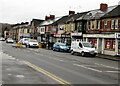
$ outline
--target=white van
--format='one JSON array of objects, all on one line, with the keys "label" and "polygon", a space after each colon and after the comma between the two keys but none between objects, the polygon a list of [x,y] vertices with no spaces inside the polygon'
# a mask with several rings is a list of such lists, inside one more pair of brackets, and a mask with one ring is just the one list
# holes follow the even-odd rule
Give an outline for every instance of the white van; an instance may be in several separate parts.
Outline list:
[{"label": "white van", "polygon": [[95,49],[96,48],[93,48],[92,44],[88,42],[72,41],[71,46],[71,54],[73,55],[75,53],[79,53],[83,56],[89,55],[96,56],[97,52]]}]

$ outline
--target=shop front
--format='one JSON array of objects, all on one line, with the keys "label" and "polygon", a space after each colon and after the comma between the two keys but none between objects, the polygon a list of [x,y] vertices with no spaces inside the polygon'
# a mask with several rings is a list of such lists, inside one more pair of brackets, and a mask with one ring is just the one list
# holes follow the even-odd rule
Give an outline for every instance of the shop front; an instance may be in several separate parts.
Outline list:
[{"label": "shop front", "polygon": [[118,55],[120,55],[120,40],[118,40]]},{"label": "shop front", "polygon": [[86,39],[86,41],[91,43],[96,49],[99,54],[111,55],[112,56],[120,55],[120,33],[111,33],[107,34],[83,34],[83,39]]},{"label": "shop front", "polygon": [[116,36],[118,44],[118,48],[117,53],[118,51],[117,55],[120,55],[120,33],[116,33]]},{"label": "shop front", "polygon": [[54,34],[55,42],[59,42],[64,43],[67,45],[71,45],[71,38],[70,34],[58,34],[56,33]]}]

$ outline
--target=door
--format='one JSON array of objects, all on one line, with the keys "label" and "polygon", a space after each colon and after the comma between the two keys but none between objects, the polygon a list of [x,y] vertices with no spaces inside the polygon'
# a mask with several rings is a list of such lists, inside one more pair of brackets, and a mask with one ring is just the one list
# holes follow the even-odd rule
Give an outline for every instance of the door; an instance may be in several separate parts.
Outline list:
[{"label": "door", "polygon": [[120,40],[118,40],[118,55],[120,55]]},{"label": "door", "polygon": [[98,43],[98,48],[97,46],[98,53],[100,53],[101,55],[102,51],[102,46],[104,46],[104,44],[102,44],[102,39],[99,39],[97,43]]}]

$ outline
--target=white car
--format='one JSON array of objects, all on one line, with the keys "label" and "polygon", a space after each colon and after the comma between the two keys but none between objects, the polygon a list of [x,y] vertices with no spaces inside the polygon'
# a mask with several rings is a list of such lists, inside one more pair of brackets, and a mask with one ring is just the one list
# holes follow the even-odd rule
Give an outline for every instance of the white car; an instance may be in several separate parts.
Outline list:
[{"label": "white car", "polygon": [[5,38],[1,37],[0,36],[0,41],[5,41]]},{"label": "white car", "polygon": [[23,45],[26,45],[28,42],[30,38],[23,38],[19,40],[21,41],[17,42]]},{"label": "white car", "polygon": [[14,40],[11,38],[7,38],[6,41],[6,43],[14,43]]},{"label": "white car", "polygon": [[38,41],[33,39],[29,39],[27,43],[26,42],[26,47],[35,47],[39,48],[39,44]]}]

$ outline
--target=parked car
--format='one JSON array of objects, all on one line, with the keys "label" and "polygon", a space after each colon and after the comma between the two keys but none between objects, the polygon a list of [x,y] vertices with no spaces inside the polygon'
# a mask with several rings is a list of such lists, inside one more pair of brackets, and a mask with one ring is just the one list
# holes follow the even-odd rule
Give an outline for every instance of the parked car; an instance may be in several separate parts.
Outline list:
[{"label": "parked car", "polygon": [[78,53],[79,53],[83,56],[89,55],[94,56],[96,56],[97,52],[94,47],[93,47],[91,43],[87,42],[81,42],[83,41],[77,42],[79,41],[73,41],[71,44],[71,54]]},{"label": "parked car", "polygon": [[39,42],[37,40],[33,39],[29,39],[26,43],[26,47],[35,47],[39,48]]},{"label": "parked car", "polygon": [[0,36],[0,41],[5,41],[5,38],[1,37]]},{"label": "parked car", "polygon": [[23,44],[21,45],[26,45],[30,38],[23,38],[21,39],[20,39],[18,43]]},{"label": "parked car", "polygon": [[14,40],[11,38],[7,38],[6,41],[6,43],[14,43]]},{"label": "parked car", "polygon": [[55,43],[53,46],[53,51],[64,51],[68,52],[69,51],[69,47],[67,46],[63,43]]}]

